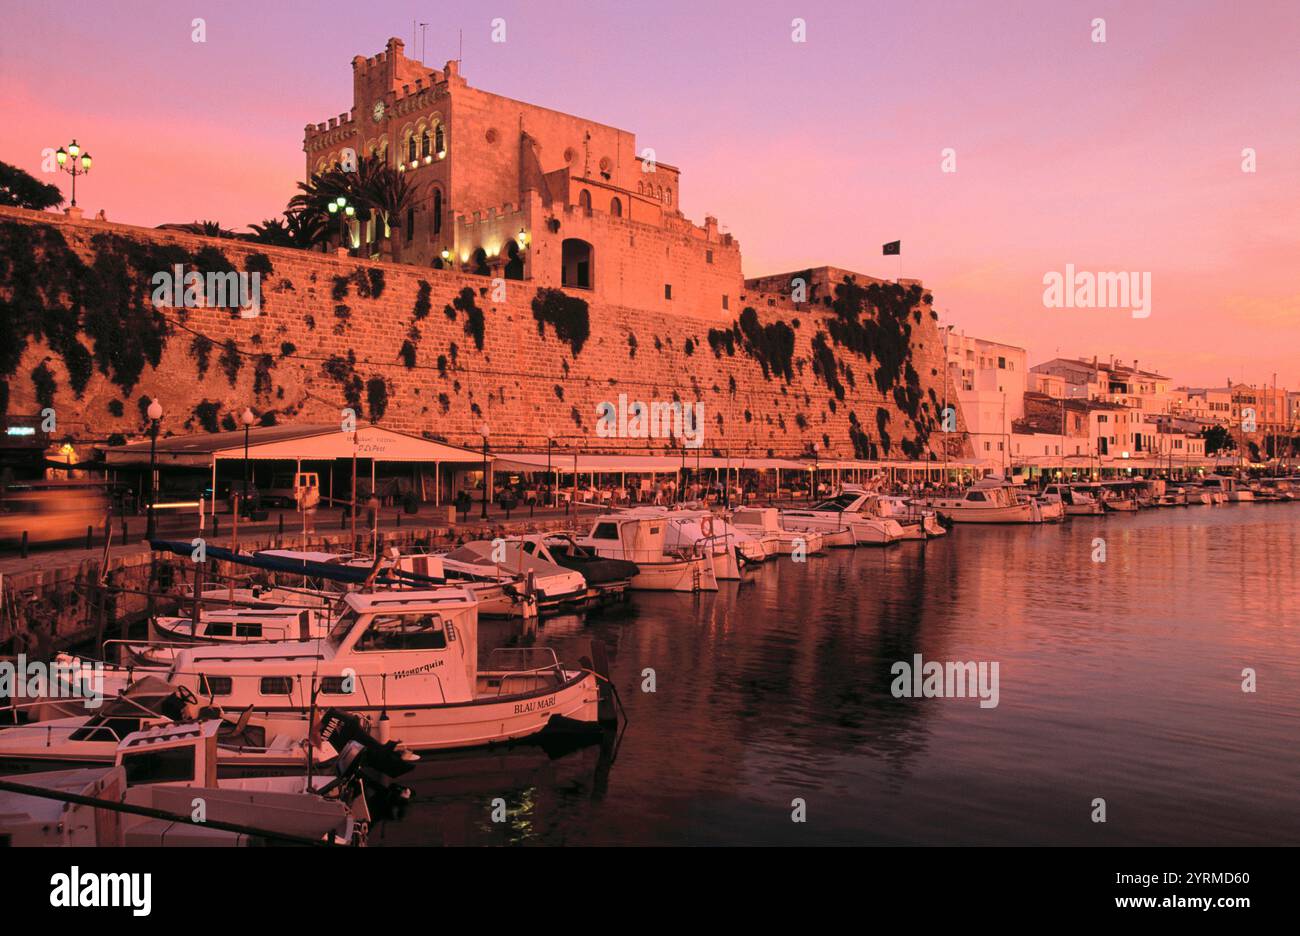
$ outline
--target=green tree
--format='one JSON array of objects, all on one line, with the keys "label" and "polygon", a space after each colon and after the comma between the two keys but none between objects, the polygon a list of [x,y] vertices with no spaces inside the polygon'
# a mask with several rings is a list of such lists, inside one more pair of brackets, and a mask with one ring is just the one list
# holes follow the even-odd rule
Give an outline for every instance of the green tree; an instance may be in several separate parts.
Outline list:
[{"label": "green tree", "polygon": [[56,207],[63,203],[64,198],[58,186],[40,181],[18,167],[0,161],[0,205],[16,207],[41,211]]},{"label": "green tree", "polygon": [[1207,454],[1212,455],[1222,451],[1236,450],[1236,443],[1228,431],[1224,426],[1214,425],[1202,430],[1200,437],[1205,440]]}]

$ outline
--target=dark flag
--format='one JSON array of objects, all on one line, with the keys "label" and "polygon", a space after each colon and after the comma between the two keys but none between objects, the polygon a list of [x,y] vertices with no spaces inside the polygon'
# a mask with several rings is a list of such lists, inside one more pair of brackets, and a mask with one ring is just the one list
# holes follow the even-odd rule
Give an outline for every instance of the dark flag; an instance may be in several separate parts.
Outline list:
[{"label": "dark flag", "polygon": [[893,241],[883,245],[883,255],[901,255],[901,241]]}]

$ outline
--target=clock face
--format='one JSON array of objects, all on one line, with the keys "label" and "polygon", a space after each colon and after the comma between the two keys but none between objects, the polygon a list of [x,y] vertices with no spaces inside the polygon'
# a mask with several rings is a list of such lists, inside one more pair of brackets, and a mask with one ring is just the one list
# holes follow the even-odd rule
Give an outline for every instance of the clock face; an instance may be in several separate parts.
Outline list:
[{"label": "clock face", "polygon": [[377,122],[382,121],[385,111],[385,107],[384,102],[380,101],[375,103],[372,111],[373,119]]}]

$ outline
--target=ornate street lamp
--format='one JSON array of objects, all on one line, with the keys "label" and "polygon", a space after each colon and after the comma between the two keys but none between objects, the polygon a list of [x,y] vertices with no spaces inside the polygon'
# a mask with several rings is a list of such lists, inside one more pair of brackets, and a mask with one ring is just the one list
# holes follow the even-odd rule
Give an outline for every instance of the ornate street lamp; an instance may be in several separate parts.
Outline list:
[{"label": "ornate street lamp", "polygon": [[340,227],[340,252],[348,253],[346,229],[346,224],[355,214],[355,207],[348,202],[345,196],[339,196],[333,201],[328,203],[327,207],[330,214],[338,215]]},{"label": "ornate street lamp", "polygon": [[155,534],[156,525],[155,510],[157,476],[156,463],[156,442],[163,413],[163,409],[157,399],[153,399],[147,410],[147,416],[151,422],[150,434],[151,438],[150,459],[150,478],[147,523],[147,539],[152,539]]},{"label": "ornate street lamp", "polygon": [[489,427],[486,421],[481,427],[480,432],[483,439],[483,488],[481,514],[481,519],[488,520],[488,512],[487,503],[489,482],[488,469],[488,453]]},{"label": "ornate street lamp", "polygon": [[70,207],[76,208],[76,179],[78,175],[85,175],[90,171],[92,164],[91,155],[82,151],[74,138],[71,144],[65,149],[61,147],[56,151],[55,156],[60,170],[67,172],[72,176],[72,193]]}]

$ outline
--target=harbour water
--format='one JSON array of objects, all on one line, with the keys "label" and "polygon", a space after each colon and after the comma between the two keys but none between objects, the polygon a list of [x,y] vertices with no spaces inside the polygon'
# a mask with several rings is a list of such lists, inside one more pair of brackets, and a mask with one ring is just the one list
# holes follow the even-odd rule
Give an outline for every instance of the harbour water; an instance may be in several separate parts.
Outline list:
[{"label": "harbour water", "polygon": [[[629,723],[616,745],[592,746],[554,757],[532,746],[430,758],[412,779],[416,796],[404,820],[374,830],[373,844],[1297,844],[1300,832],[1300,503],[1160,509],[1046,526],[960,527],[942,540],[767,563],[748,584],[725,583],[717,595],[635,593],[624,607],[545,621],[534,639],[575,660],[588,639],[604,640]],[[918,653],[927,661],[983,661],[999,663],[999,705],[982,709],[977,698],[894,698],[891,666]],[[480,647],[521,641],[518,623],[484,622]],[[1256,672],[1257,692],[1242,692],[1245,668]],[[1096,799],[1105,799],[1106,822],[1093,822]],[[806,822],[792,821],[796,798],[804,802]]]}]

